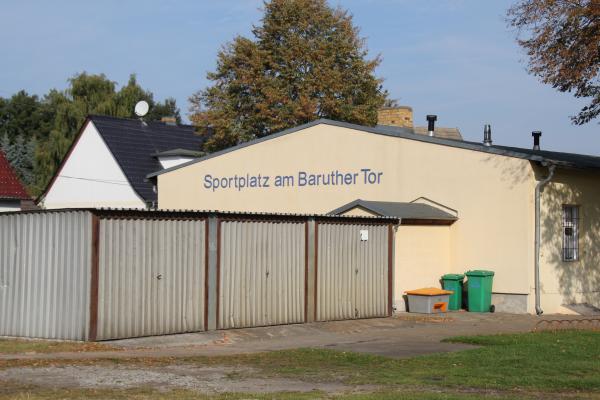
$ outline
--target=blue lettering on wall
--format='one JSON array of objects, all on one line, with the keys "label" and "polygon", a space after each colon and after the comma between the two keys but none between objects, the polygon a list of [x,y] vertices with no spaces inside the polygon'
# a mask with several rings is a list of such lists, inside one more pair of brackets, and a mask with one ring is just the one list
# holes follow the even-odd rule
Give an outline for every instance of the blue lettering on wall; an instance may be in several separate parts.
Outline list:
[{"label": "blue lettering on wall", "polygon": [[345,171],[333,170],[333,171],[317,173],[305,171],[299,171],[294,175],[275,175],[273,176],[261,173],[255,174],[236,174],[232,176],[215,176],[211,174],[204,175],[203,187],[214,192],[220,190],[232,190],[241,191],[248,188],[270,188],[272,183],[274,187],[339,187],[361,185],[378,185],[382,183],[384,173],[370,168],[362,168],[356,171]]}]

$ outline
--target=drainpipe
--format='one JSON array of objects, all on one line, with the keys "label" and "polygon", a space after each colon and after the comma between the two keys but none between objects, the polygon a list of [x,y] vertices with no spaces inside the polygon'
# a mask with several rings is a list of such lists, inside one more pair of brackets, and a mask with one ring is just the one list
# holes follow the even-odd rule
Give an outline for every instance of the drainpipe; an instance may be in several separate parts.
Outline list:
[{"label": "drainpipe", "polygon": [[548,167],[548,176],[544,179],[538,182],[535,188],[535,271],[535,309],[537,315],[541,315],[543,311],[541,307],[540,272],[540,246],[541,240],[540,217],[540,199],[542,190],[552,179],[557,165],[551,164]]}]

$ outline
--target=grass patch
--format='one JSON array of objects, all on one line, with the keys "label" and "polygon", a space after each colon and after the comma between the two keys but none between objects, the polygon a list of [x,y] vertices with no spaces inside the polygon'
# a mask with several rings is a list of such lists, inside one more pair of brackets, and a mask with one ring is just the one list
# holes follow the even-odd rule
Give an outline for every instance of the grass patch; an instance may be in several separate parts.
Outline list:
[{"label": "grass patch", "polygon": [[287,378],[312,382],[339,382],[351,385],[373,385],[377,392],[339,395],[321,393],[231,394],[204,396],[186,390],[158,391],[151,389],[109,390],[58,389],[15,387],[0,385],[0,400],[11,398],[35,399],[48,398],[81,399],[85,398],[182,399],[194,398],[207,399],[336,399],[340,398],[358,400],[383,399],[446,400],[459,399],[479,399],[490,395],[497,399],[566,398],[600,398],[600,333],[585,331],[559,331],[521,334],[465,337],[452,338],[447,341],[477,345],[481,348],[451,353],[436,354],[406,359],[394,359],[372,355],[324,349],[300,349],[231,356],[211,357],[78,360],[13,360],[1,366],[14,368],[22,362],[28,366],[61,365],[128,365],[133,367],[158,369],[166,365],[227,366],[240,367],[230,379],[259,378]]},{"label": "grass patch", "polygon": [[[51,399],[74,400],[94,399],[135,400],[165,400],[169,399],[180,400],[267,400],[275,399],[280,400],[306,400],[319,399],[336,400],[340,399],[349,400],[475,400],[488,398],[483,394],[447,393],[393,391],[357,394],[329,394],[317,391],[306,393],[283,392],[263,394],[237,393],[233,394],[227,393],[215,395],[207,395],[188,390],[170,390],[162,391],[147,388],[139,389],[105,389],[101,390],[83,389],[47,389],[28,387],[17,391],[12,390],[12,395],[0,389],[0,400],[32,400]],[[497,395],[493,397],[499,400],[518,400],[533,399],[533,397],[518,397]]]},{"label": "grass patch", "polygon": [[72,352],[98,351],[117,350],[116,348],[107,345],[96,343],[40,340],[3,339],[0,339],[0,354],[34,353]]},{"label": "grass patch", "polygon": [[218,363],[254,367],[258,369],[258,376],[286,377],[311,381],[333,381],[360,385],[365,384],[420,387],[425,386],[461,387],[506,390],[521,389],[541,391],[600,391],[600,333],[584,331],[561,331],[520,334],[454,338],[450,341],[479,345],[484,347],[459,352],[430,355],[401,360],[371,355],[320,349],[299,349],[212,359],[195,359],[200,363]]}]

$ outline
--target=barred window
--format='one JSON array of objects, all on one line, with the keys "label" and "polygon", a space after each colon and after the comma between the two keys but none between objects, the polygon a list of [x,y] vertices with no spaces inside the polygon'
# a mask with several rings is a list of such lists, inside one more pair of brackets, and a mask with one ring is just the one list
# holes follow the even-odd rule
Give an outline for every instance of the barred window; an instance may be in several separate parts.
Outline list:
[{"label": "barred window", "polygon": [[573,205],[563,205],[563,261],[575,261],[579,259],[579,206]]}]

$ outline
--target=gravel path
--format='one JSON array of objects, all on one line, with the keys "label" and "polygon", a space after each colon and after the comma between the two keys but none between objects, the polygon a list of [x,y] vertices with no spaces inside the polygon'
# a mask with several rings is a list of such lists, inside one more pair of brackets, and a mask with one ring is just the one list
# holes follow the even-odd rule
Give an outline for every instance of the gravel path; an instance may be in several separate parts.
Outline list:
[{"label": "gravel path", "polygon": [[307,382],[278,378],[247,378],[243,376],[253,371],[248,368],[217,366],[204,367],[188,364],[157,367],[139,367],[106,365],[22,368],[11,368],[0,371],[0,381],[13,381],[21,384],[57,388],[100,389],[124,389],[145,387],[160,390],[182,389],[211,394],[226,393],[310,392],[315,390],[331,393],[372,390],[375,388],[362,386],[358,388],[338,383],[329,383]]}]

